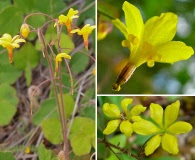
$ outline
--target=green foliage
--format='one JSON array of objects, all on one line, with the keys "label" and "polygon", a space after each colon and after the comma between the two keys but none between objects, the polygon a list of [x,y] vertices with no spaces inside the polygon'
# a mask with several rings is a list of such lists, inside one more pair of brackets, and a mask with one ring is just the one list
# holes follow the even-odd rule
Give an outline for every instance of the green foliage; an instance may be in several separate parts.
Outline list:
[{"label": "green foliage", "polygon": [[[95,149],[95,123],[92,119],[83,117],[75,117],[72,125],[69,137],[70,142],[72,147],[75,154],[79,156],[84,155],[89,153],[91,149],[91,147],[94,147]],[[69,123],[68,126],[70,125]]]},{"label": "green foliage", "polygon": [[0,150],[0,159],[3,160],[15,160],[15,159],[11,152],[1,152]]},{"label": "green foliage", "polygon": [[48,5],[48,1],[46,0],[41,1],[41,4],[40,1],[36,0],[29,0],[25,1],[21,0],[14,0],[15,6],[25,13],[25,14],[29,14],[31,12],[40,12],[51,15],[51,14],[54,15],[59,14],[58,12],[66,7],[65,2],[64,4],[63,0],[51,1]]},{"label": "green foliage", "polygon": [[82,53],[76,53],[78,54],[74,54],[71,59],[70,63],[71,69],[73,73],[78,73],[82,71],[86,68],[88,64],[89,58],[88,56]]},{"label": "green foliage", "polygon": [[[13,66],[14,65],[7,64],[1,65],[0,63],[0,83],[4,83],[5,82],[9,84],[13,84],[16,80],[17,79],[18,79],[21,74],[21,71],[20,71]],[[7,56],[6,59],[5,61],[7,61]]]},{"label": "green foliage", "polygon": [[55,98],[49,98],[51,99],[47,99],[41,103],[39,111],[34,114],[33,117],[33,122],[36,126],[37,125],[41,124],[42,121],[47,118],[58,118],[58,114],[56,108],[56,102]]},{"label": "green foliage", "polygon": [[1,28],[0,33],[1,35],[5,33],[8,33],[12,35],[15,34],[17,34],[20,27],[22,23],[23,19],[23,15],[21,11],[17,8],[14,7],[14,6],[10,6],[4,9],[0,12],[0,24]]},{"label": "green foliage", "polygon": [[39,160],[51,160],[52,154],[51,150],[47,150],[44,145],[45,144],[41,143],[38,148],[38,154]]},{"label": "green foliage", "polygon": [[62,131],[61,124],[59,120],[60,119],[54,118],[51,118],[44,120],[41,125],[42,130],[44,134],[44,135],[48,141],[49,140],[52,144],[60,144],[63,140]]},{"label": "green foliage", "polygon": [[[56,106],[56,99],[54,98],[49,98],[51,99],[46,99],[45,101],[41,103],[40,110],[35,114],[34,114],[33,118],[33,122],[35,125],[39,125],[44,119],[51,118],[59,118],[59,117]],[[63,96],[64,100],[64,104],[66,104],[64,106],[66,118],[69,118],[70,117],[74,107],[74,100],[72,96],[68,94],[64,94]]]},{"label": "green foliage", "polygon": [[18,98],[16,96],[16,91],[6,83],[4,83],[0,85],[0,105],[1,103],[0,108],[0,126],[4,126],[8,124],[9,124],[9,123],[15,114],[16,112],[16,106],[18,102]]},{"label": "green foliage", "polygon": [[27,80],[27,85],[30,85],[31,81],[31,69],[35,67],[35,65],[36,67],[39,61],[39,56],[38,52],[37,52],[32,44],[27,42],[15,55],[14,53],[14,64],[17,69],[21,70],[25,70],[26,73],[25,76]]}]

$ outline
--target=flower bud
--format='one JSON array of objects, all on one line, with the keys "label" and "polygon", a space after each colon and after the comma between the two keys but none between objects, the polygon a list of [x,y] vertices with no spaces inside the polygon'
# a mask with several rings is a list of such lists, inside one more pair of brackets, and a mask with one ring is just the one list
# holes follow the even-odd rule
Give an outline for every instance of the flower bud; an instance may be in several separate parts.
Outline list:
[{"label": "flower bud", "polygon": [[29,26],[25,23],[23,24],[22,25],[20,29],[20,34],[21,34],[23,38],[27,38],[30,31],[30,30]]}]

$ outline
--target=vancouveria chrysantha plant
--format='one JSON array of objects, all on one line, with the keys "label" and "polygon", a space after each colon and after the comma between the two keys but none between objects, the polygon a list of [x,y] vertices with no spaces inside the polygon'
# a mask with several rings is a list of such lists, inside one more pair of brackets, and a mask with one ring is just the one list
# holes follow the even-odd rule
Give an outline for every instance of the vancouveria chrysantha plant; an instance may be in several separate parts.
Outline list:
[{"label": "vancouveria chrysantha plant", "polygon": [[[179,100],[167,106],[164,111],[162,107],[158,104],[150,103],[150,116],[151,120],[150,121],[140,117],[140,114],[147,109],[141,105],[137,105],[131,109],[128,105],[132,103],[133,99],[129,98],[126,98],[121,101],[122,113],[117,105],[105,103],[103,106],[103,111],[105,115],[109,117],[114,118],[114,120],[109,121],[106,128],[104,129],[103,134],[107,135],[113,133],[117,128],[120,124],[120,131],[126,135],[127,137],[131,136],[133,132],[144,136],[152,136],[143,144],[142,148],[146,147],[144,151],[146,156],[151,154],[161,145],[163,149],[172,154],[178,154],[179,151],[178,146],[178,141],[176,136],[180,134],[186,133],[192,130],[192,124],[182,121],[176,121],[179,113],[180,106],[180,102]],[[120,150],[124,150],[121,147]]]},{"label": "vancouveria chrysantha plant", "polygon": [[121,87],[120,86],[127,82],[131,75],[132,75],[136,68],[146,62],[149,67],[153,67],[155,62],[168,63],[172,64],[175,62],[188,59],[190,56],[194,54],[192,47],[188,46],[184,43],[180,41],[172,41],[172,40],[176,33],[177,27],[178,18],[176,14],[168,12],[169,13],[163,13],[159,16],[155,16],[151,18],[144,24],[141,14],[138,8],[126,1],[125,1],[122,8],[123,8],[125,16],[125,24],[118,19],[112,21],[115,26],[124,34],[125,38],[122,42],[122,46],[129,48],[130,52],[129,60],[125,67],[122,70],[116,82],[112,85],[114,91],[119,91]]},{"label": "vancouveria chrysantha plant", "polygon": [[0,45],[1,45],[5,48],[7,49],[9,58],[9,62],[12,63],[13,51],[14,48],[18,48],[20,47],[19,43],[22,42],[26,42],[22,37],[21,39],[19,35],[17,35],[12,38],[13,37],[9,34],[5,33],[0,39]]},{"label": "vancouveria chrysantha plant", "polygon": [[141,105],[137,105],[130,109],[129,103],[130,105],[134,99],[129,98],[125,98],[125,99],[121,101],[122,110],[121,112],[119,108],[117,105],[113,104],[105,103],[103,106],[103,111],[105,115],[109,117],[114,118],[114,120],[109,121],[106,128],[104,129],[103,134],[107,135],[113,133],[120,125],[120,131],[126,135],[128,137],[130,137],[133,132],[133,130],[132,126],[133,122],[140,121],[141,119],[142,118],[138,115],[147,109]]},{"label": "vancouveria chrysantha plant", "polygon": [[[42,87],[45,83],[50,82],[52,83],[52,88],[48,87],[50,84],[47,85],[48,88],[53,89],[51,96],[54,109],[58,115],[58,116],[51,118],[49,113],[44,113],[46,118],[46,119],[40,121],[39,123],[46,139],[55,145],[62,144],[62,148],[58,155],[58,159],[63,160],[68,160],[72,157],[87,155],[92,153],[91,157],[94,157],[95,153],[92,147],[95,148],[95,123],[92,117],[90,118],[82,117],[83,119],[77,124],[86,124],[85,121],[90,121],[87,132],[80,132],[87,138],[84,140],[79,136],[73,139],[69,137],[73,134],[79,131],[72,131],[75,125],[75,117],[79,116],[76,111],[78,105],[74,105],[74,98],[82,100],[82,98],[93,83],[92,76],[88,77],[91,73],[95,74],[95,70],[94,67],[95,63],[91,62],[88,64],[89,59],[84,58],[85,64],[81,62],[77,63],[74,59],[70,68],[70,62],[65,59],[71,59],[73,53],[70,52],[72,50],[79,51],[78,47],[79,43],[75,44],[72,39],[72,33],[77,33],[83,36],[85,46],[88,50],[88,37],[89,35],[95,27],[88,24],[84,26],[81,30],[73,22],[74,19],[79,17],[78,15],[78,10],[70,8],[66,16],[61,14],[58,18],[54,18],[50,15],[39,12],[26,15],[20,28],[20,34],[13,37],[10,34],[6,33],[0,38],[0,45],[7,49],[10,63],[12,62],[13,50],[15,48],[19,48],[21,42],[27,42],[24,38],[29,38],[28,44],[16,55],[16,63],[11,66],[22,69],[26,72],[22,77],[25,75],[26,80],[24,83],[25,86],[29,86],[27,93],[30,101],[30,114],[33,114],[35,109],[32,107],[40,105],[35,96],[38,98],[44,90]],[[49,72],[43,74],[45,78],[39,81],[40,84],[30,86],[33,79],[31,76],[32,71],[32,67],[36,67],[38,64]],[[34,53],[37,50],[32,48],[39,45],[36,44],[40,44],[41,50],[43,54],[43,57],[48,64],[39,63],[39,57],[38,52]],[[32,25],[28,23],[28,19],[37,15],[44,16],[44,21],[41,20],[38,24],[34,23],[34,18],[29,21]],[[85,55],[89,57],[95,62],[95,58],[93,56],[93,49],[91,49],[89,53],[83,52]],[[25,151],[26,154],[30,153],[31,149],[27,141]],[[87,143],[87,148],[81,146],[77,143],[83,140]],[[71,96],[67,90],[70,88],[72,96],[75,90],[78,94],[75,97]],[[69,83],[66,79],[66,74],[62,72],[68,72],[70,79]],[[67,69],[68,70],[63,70],[61,66],[63,60]],[[34,32],[36,36],[28,37],[30,32]],[[62,33],[64,25],[67,29],[67,33]],[[58,130],[59,135],[52,135],[53,131],[55,131]],[[48,129],[50,124],[55,123],[55,127],[49,127],[53,130]],[[71,69],[73,65],[75,68],[73,77]],[[73,82],[74,81],[78,82],[74,89]],[[65,54],[65,50],[70,50],[69,53],[72,55],[67,55],[68,51]],[[55,30],[50,30],[50,27],[56,27]],[[86,82],[90,83],[86,86],[82,86]],[[51,154],[47,159],[52,159]],[[81,66],[83,67],[80,69],[76,69]],[[43,100],[47,99],[44,95]],[[68,33],[70,37],[66,37]],[[70,87],[66,84],[70,83]],[[17,76],[20,72],[18,70]],[[75,104],[78,103],[76,99]],[[35,110],[39,112],[38,108]],[[9,121],[7,123],[2,125],[7,125]],[[42,74],[41,71],[38,75]],[[57,73],[59,77],[56,77]],[[94,90],[93,86],[91,90]],[[91,98],[94,98],[92,94]],[[49,149],[48,152],[51,153]],[[36,25],[40,24],[40,26]]]},{"label": "vancouveria chrysantha plant", "polygon": [[160,105],[152,103],[150,106],[150,117],[152,118],[153,122],[146,120],[142,120],[133,124],[133,128],[136,133],[143,135],[152,135],[152,136],[146,144],[145,150],[145,154],[148,155],[152,154],[161,144],[163,149],[172,154],[178,154],[179,150],[178,147],[178,141],[176,135],[189,132],[191,129],[192,131],[192,125],[189,123],[182,121],[176,121],[178,116],[180,106],[180,102],[177,100],[176,102],[166,107],[165,111],[163,113],[163,109]]}]

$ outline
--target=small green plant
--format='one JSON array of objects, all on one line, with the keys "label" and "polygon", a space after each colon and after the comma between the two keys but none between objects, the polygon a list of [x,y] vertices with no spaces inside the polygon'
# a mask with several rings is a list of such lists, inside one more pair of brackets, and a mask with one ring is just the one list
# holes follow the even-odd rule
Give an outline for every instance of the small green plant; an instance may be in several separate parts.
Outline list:
[{"label": "small green plant", "polygon": [[[61,14],[58,18],[54,18],[48,14],[40,13],[41,12],[31,13],[26,15],[20,28],[20,35],[12,36],[6,32],[2,36],[0,39],[0,45],[8,50],[9,65],[16,69],[21,75],[21,71],[25,71],[26,82],[29,87],[28,94],[30,102],[26,107],[30,107],[30,111],[33,124],[38,127],[28,135],[28,140],[23,147],[22,147],[26,154],[29,154],[37,152],[36,147],[38,147],[38,156],[40,160],[52,160],[56,159],[61,160],[68,160],[76,157],[88,155],[92,159],[93,154],[95,151],[95,136],[94,105],[86,104],[90,101],[93,101],[95,95],[94,82],[94,73],[95,59],[91,52],[88,52],[88,49],[92,49],[88,42],[89,36],[96,27],[87,23],[81,29],[74,24],[74,20],[79,18],[79,11],[72,8],[71,7],[66,15]],[[9,84],[5,83],[0,85],[1,90],[0,95],[0,102],[4,105],[0,107],[0,125],[3,126],[9,125],[16,112],[16,107],[18,100],[14,89]],[[44,81],[43,81],[37,85],[31,85],[32,81],[32,73],[31,69],[37,66],[39,63],[43,63],[48,69],[49,73]],[[41,128],[44,136],[52,145],[58,146],[59,153],[54,154],[52,150],[46,148],[40,139],[35,147],[29,143],[39,127]],[[48,96],[40,102],[38,98],[41,94],[41,87],[48,83],[51,83],[50,88],[50,92]],[[75,49],[72,39],[77,34],[83,36],[84,43],[80,42],[80,49]],[[3,151],[12,151],[12,147],[7,146]],[[36,22],[37,18],[44,21],[42,23]],[[92,106],[93,110],[86,111],[86,108],[91,108],[88,106]],[[76,74],[80,74],[80,77],[75,78]],[[86,105],[81,108],[77,107],[81,105]],[[14,51],[15,48],[21,48],[21,49]],[[37,50],[41,50],[42,55]],[[75,54],[70,54],[72,50]],[[11,85],[14,81],[13,79],[10,83]],[[84,83],[89,83],[86,87]],[[5,156],[3,152],[0,156]],[[81,49],[85,47],[83,51]],[[79,52],[84,54],[78,54]]]},{"label": "small green plant", "polygon": [[[146,111],[146,107],[144,107],[140,104],[133,106],[131,104],[133,100],[132,98],[124,98],[121,102],[121,107],[115,104],[104,103],[102,107],[103,112],[107,117],[111,118],[107,124],[105,129],[103,130],[104,138],[98,140],[99,144],[103,143],[107,147],[113,152],[115,156],[119,159],[120,155],[125,154],[129,157],[132,157],[138,160],[141,160],[144,155],[148,156],[154,153],[155,150],[161,146],[166,151],[171,154],[175,155],[179,153],[177,135],[186,133],[191,131],[193,127],[190,123],[183,121],[177,121],[180,109],[180,102],[179,100],[167,106],[164,111],[160,104],[151,103],[149,107],[150,109],[150,117],[146,119],[146,117],[140,115]],[[123,145],[123,138],[119,139],[118,138],[118,142],[115,140],[114,144],[110,142],[108,135],[113,134],[113,133],[117,135],[118,131],[125,135],[127,139],[130,139],[132,136],[141,135],[143,140],[141,145],[141,149],[135,152],[131,150],[130,144],[128,145],[130,148],[122,147]],[[132,139],[131,142],[125,142],[128,143],[133,143]],[[119,130],[116,129],[119,127]]]}]

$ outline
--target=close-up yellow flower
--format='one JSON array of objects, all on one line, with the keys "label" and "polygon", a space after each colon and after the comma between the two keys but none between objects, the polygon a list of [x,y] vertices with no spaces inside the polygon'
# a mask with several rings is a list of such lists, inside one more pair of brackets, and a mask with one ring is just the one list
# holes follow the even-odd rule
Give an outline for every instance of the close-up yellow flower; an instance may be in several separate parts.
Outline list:
[{"label": "close-up yellow flower", "polygon": [[132,124],[137,121],[141,121],[141,117],[139,115],[146,110],[146,107],[144,107],[141,105],[137,105],[130,109],[129,103],[130,105],[134,99],[128,98],[126,98],[121,101],[122,112],[117,105],[113,104],[105,103],[103,106],[103,111],[106,116],[115,119],[110,121],[109,121],[106,128],[104,129],[103,134],[108,135],[112,133],[119,127],[120,127],[120,131],[126,135],[126,137],[130,137],[133,132]]},{"label": "close-up yellow flower", "polygon": [[[58,23],[61,25],[65,25],[67,27],[68,33],[71,37],[71,33],[70,33],[72,29],[71,28],[73,27],[71,27],[73,20],[74,19],[80,17],[76,14],[78,14],[78,10],[74,10],[73,8],[70,8],[66,16],[64,15],[60,15],[58,18]],[[56,23],[55,22],[54,26],[58,25]]]},{"label": "close-up yellow flower", "polygon": [[127,47],[130,51],[129,61],[126,65],[122,70],[117,80],[113,85],[113,90],[119,91],[124,83],[127,82],[135,70],[137,68],[146,62],[149,67],[153,67],[155,62],[168,63],[172,64],[175,62],[188,59],[194,54],[194,50],[191,47],[180,41],[172,41],[176,33],[178,20],[178,16],[172,12],[163,13],[159,16],[155,16],[146,21],[145,25],[144,23],[141,14],[138,8],[126,1],[125,1],[122,7],[125,15],[125,24],[118,19],[112,21],[115,26],[120,30],[125,37],[125,40],[122,41],[122,46]]},{"label": "close-up yellow flower", "polygon": [[141,120],[133,123],[133,129],[137,134],[146,135],[151,135],[151,137],[146,144],[145,151],[146,156],[150,155],[151,154],[161,145],[163,149],[172,154],[178,154],[179,151],[178,146],[178,141],[176,135],[186,133],[192,130],[192,125],[189,123],[182,121],[176,121],[179,113],[180,106],[180,102],[178,99],[176,102],[166,107],[165,111],[163,113],[163,109],[161,106],[157,104],[151,103],[150,108],[150,116],[152,120],[152,121],[145,120]]},{"label": "close-up yellow flower", "polygon": [[88,51],[88,39],[89,33],[90,35],[92,31],[95,27],[95,25],[91,26],[89,25],[91,24],[87,24],[81,29],[75,29],[70,32],[73,33],[78,33],[78,35],[82,35],[83,37],[85,47]]},{"label": "close-up yellow flower", "polygon": [[12,38],[13,37],[9,34],[5,33],[0,39],[0,45],[1,45],[5,48],[7,49],[9,58],[9,62],[12,63],[13,51],[14,48],[18,48],[20,47],[19,43],[22,42],[26,42],[22,37],[21,39],[19,35],[17,35]]},{"label": "close-up yellow flower", "polygon": [[55,70],[55,76],[56,76],[59,68],[58,65],[59,67],[59,62],[63,61],[62,60],[62,58],[72,59],[71,58],[71,56],[66,53],[60,53],[56,56],[55,61],[56,65],[54,66],[56,67]]}]

